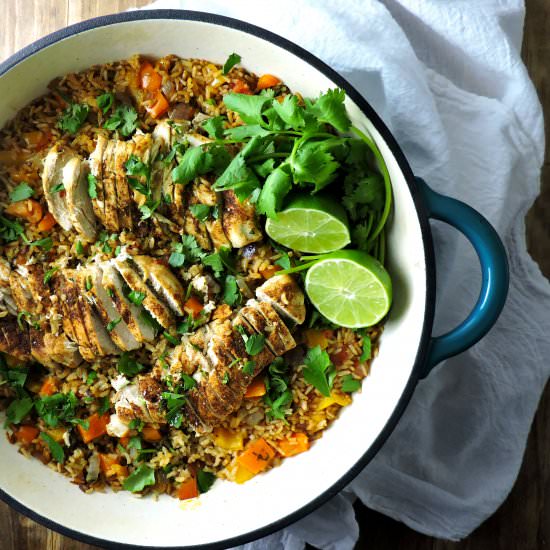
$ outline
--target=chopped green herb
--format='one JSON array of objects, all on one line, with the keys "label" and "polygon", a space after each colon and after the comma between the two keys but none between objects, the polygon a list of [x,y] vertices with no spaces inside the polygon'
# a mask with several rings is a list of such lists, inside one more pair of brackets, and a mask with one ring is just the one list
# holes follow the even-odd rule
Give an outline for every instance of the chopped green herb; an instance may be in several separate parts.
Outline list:
[{"label": "chopped green herb", "polygon": [[262,334],[251,334],[247,339],[245,343],[245,347],[248,354],[252,356],[259,354],[263,350],[265,343],[265,336]]},{"label": "chopped green herb", "polygon": [[329,397],[336,372],[334,365],[331,363],[329,355],[325,350],[321,350],[320,345],[309,349],[304,361],[306,368],[303,369],[303,375],[305,380],[316,388],[324,396]]},{"label": "chopped green herb", "polygon": [[132,419],[129,424],[129,428],[132,430],[137,430],[135,431],[141,432],[144,426],[144,422],[139,419]]},{"label": "chopped green herb", "polygon": [[91,199],[96,199],[97,197],[97,178],[91,173],[90,172],[87,176],[88,190],[88,194]]},{"label": "chopped green herb", "polygon": [[111,321],[107,324],[106,329],[109,333],[110,332],[122,321],[122,317],[118,317],[120,318]]},{"label": "chopped green herb", "polygon": [[215,139],[223,139],[224,135],[225,123],[226,119],[221,116],[216,116],[206,120],[202,125],[209,135],[210,138]]},{"label": "chopped green herb", "polygon": [[108,395],[103,397],[98,408],[97,413],[101,416],[105,414],[109,410],[111,406],[110,398]]},{"label": "chopped green herb", "polygon": [[222,379],[222,383],[225,385],[227,385],[229,383],[230,379],[229,373],[227,372],[226,371],[223,375]]},{"label": "chopped green herb", "polygon": [[16,240],[20,235],[24,241],[28,242],[22,226],[18,222],[12,221],[0,215],[0,238],[6,242],[11,242]]},{"label": "chopped green herb", "polygon": [[[173,268],[178,268],[183,266],[185,262],[185,256],[183,253],[177,252],[172,252],[170,256],[168,261],[170,266],[175,267]],[[179,246],[179,242],[178,245],[176,246]]]},{"label": "chopped green herb", "polygon": [[240,55],[236,53],[231,53],[223,66],[223,70],[222,71],[224,75],[227,75],[232,68],[237,64],[241,62],[241,57]]},{"label": "chopped green herb", "polygon": [[216,479],[215,474],[199,469],[197,472],[197,484],[200,494],[208,492],[214,483]]},{"label": "chopped green herb", "polygon": [[89,112],[89,107],[85,104],[79,104],[71,103],[62,114],[58,123],[58,127],[63,131],[69,134],[74,135],[85,122]]},{"label": "chopped green herb", "polygon": [[58,193],[65,190],[64,184],[63,183],[59,183],[52,188],[50,192],[53,194]]},{"label": "chopped green herb", "polygon": [[162,392],[162,399],[167,411],[166,417],[170,425],[176,428],[180,428],[183,420],[183,414],[182,409],[186,401],[185,395],[172,392]]},{"label": "chopped green herb", "polygon": [[90,291],[93,287],[93,285],[91,277],[86,277],[85,280],[85,287],[87,291]]},{"label": "chopped green herb", "polygon": [[174,345],[178,345],[180,342],[178,339],[171,335],[166,331],[164,331],[163,334],[164,338],[169,342]]},{"label": "chopped green herb", "polygon": [[44,421],[47,426],[52,428],[57,427],[60,423],[73,421],[76,417],[76,410],[78,406],[78,400],[74,393],[71,392],[66,394],[59,393],[39,398],[35,403],[35,408],[38,414]]},{"label": "chopped green herb", "polygon": [[284,252],[283,251],[282,257],[275,261],[275,264],[281,267],[285,270],[286,270],[291,268],[291,262],[288,253]]},{"label": "chopped green herb", "polygon": [[188,391],[194,388],[197,384],[194,378],[184,373],[183,372],[181,376],[181,380],[183,387],[184,391]]},{"label": "chopped green herb", "polygon": [[130,136],[139,126],[138,115],[136,111],[132,106],[126,105],[119,105],[114,111],[111,117],[105,122],[104,127],[109,130],[116,130],[120,132],[120,134],[126,137]]},{"label": "chopped green herb", "polygon": [[6,410],[6,414],[7,424],[20,424],[23,419],[30,413],[33,407],[33,402],[31,398],[27,396],[12,401],[9,406]]},{"label": "chopped green herb", "polygon": [[124,489],[133,492],[139,492],[148,486],[154,485],[156,483],[154,470],[145,464],[142,464],[124,480],[122,485]]},{"label": "chopped green herb", "polygon": [[213,207],[207,205],[201,204],[194,204],[189,207],[189,209],[195,218],[202,222],[206,221],[210,216]]},{"label": "chopped green herb", "polygon": [[31,313],[27,311],[20,311],[17,316],[17,321],[18,325],[21,330],[24,330],[23,320],[25,320],[30,325]]},{"label": "chopped green herb", "polygon": [[266,387],[266,393],[263,399],[264,403],[269,407],[266,413],[267,421],[280,420],[284,420],[288,413],[289,405],[292,401],[292,394],[289,388],[288,366],[281,357],[277,357],[267,369],[267,375],[265,379]]},{"label": "chopped green herb", "polygon": [[0,375],[3,381],[0,384],[7,383],[12,388],[18,390],[22,390],[28,377],[29,369],[28,367],[8,367],[2,355],[0,355]]},{"label": "chopped green herb", "polygon": [[34,195],[34,189],[29,186],[25,181],[14,188],[10,193],[10,199],[12,203],[27,199]]},{"label": "chopped green herb", "polygon": [[361,381],[356,379],[350,374],[348,374],[342,378],[342,391],[349,393],[353,393],[361,387]]},{"label": "chopped green herb", "polygon": [[87,385],[91,385],[93,384],[96,379],[97,381],[98,376],[97,372],[92,370],[92,371],[89,372],[86,379],[86,383]]},{"label": "chopped green herb", "polygon": [[59,266],[54,266],[54,267],[45,272],[43,279],[44,284],[47,285],[50,281],[55,273],[59,270]]},{"label": "chopped green herb", "polygon": [[118,372],[130,378],[134,377],[139,373],[146,369],[144,366],[132,358],[128,352],[125,352],[120,355],[117,365]]},{"label": "chopped green herb", "polygon": [[146,294],[142,292],[136,291],[132,291],[128,294],[128,298],[134,305],[139,306],[141,305],[146,297]]},{"label": "chopped green herb", "polygon": [[371,357],[372,350],[371,349],[371,341],[369,336],[366,330],[361,331],[362,335],[362,352],[358,362],[363,363]]},{"label": "chopped green herb", "polygon": [[59,463],[63,463],[65,459],[64,451],[61,445],[52,438],[48,433],[42,432],[40,435],[41,439],[46,443],[54,460],[55,460]]},{"label": "chopped green herb", "polygon": [[154,329],[156,335],[160,330],[160,325],[151,315],[148,311],[143,310],[140,314],[140,319]]},{"label": "chopped green herb", "polygon": [[237,282],[236,277],[232,275],[227,275],[225,279],[222,300],[231,307],[240,303],[242,298]]},{"label": "chopped green herb", "polygon": [[128,450],[133,448],[137,450],[141,450],[142,448],[142,442],[140,437],[138,436],[132,436],[129,441],[127,446]]},{"label": "chopped green herb", "polygon": [[96,97],[97,107],[102,110],[103,114],[106,114],[112,106],[114,101],[114,94],[109,92]]},{"label": "chopped green herb", "polygon": [[255,361],[251,360],[248,360],[243,366],[241,371],[245,374],[250,376],[253,375],[256,365]]},{"label": "chopped green herb", "polygon": [[29,246],[34,246],[43,248],[46,251],[50,251],[53,246],[53,239],[50,237],[46,237],[30,243],[29,242]]},{"label": "chopped green herb", "polygon": [[84,253],[84,248],[82,243],[79,239],[76,243],[75,248],[77,254],[79,255],[83,255]]}]

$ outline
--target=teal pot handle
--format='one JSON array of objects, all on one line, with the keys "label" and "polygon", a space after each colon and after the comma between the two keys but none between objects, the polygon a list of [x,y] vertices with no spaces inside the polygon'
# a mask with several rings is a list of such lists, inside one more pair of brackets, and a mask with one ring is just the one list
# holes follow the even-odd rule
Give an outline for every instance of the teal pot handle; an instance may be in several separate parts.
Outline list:
[{"label": "teal pot handle", "polygon": [[459,230],[472,244],[477,254],[481,266],[482,278],[481,290],[474,308],[465,320],[455,328],[442,336],[431,337],[426,361],[420,376],[425,377],[440,362],[469,348],[481,339],[495,323],[503,308],[507,296],[509,284],[509,270],[506,252],[502,242],[493,227],[479,212],[462,202],[434,192],[423,180],[416,178],[430,218],[442,221]]}]

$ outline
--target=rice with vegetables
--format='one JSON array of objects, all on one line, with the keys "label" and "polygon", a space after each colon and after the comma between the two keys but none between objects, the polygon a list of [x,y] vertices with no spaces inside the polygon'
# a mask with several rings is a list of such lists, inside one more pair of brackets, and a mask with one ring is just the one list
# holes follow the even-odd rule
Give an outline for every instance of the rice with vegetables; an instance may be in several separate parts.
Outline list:
[{"label": "rice with vegetables", "polygon": [[374,322],[337,325],[327,312],[335,305],[318,304],[307,293],[306,269],[326,260],[306,247],[285,246],[266,235],[265,218],[276,221],[296,192],[309,196],[320,191],[345,207],[336,217],[346,241],[383,270],[385,251],[384,228],[390,205],[387,174],[369,137],[350,130],[342,90],[330,90],[315,100],[304,99],[271,74],[258,77],[239,67],[240,57],[233,53],[223,67],[206,61],[168,56],[154,61],[139,57],[99,66],[51,81],[48,92],[23,109],[0,132],[0,246],[0,407],[4,412],[7,437],[25,454],[66,475],[87,492],[108,487],[144,494],[166,493],[184,500],[208,491],[217,478],[241,483],[310,448],[358,391],[376,352],[385,310]]}]

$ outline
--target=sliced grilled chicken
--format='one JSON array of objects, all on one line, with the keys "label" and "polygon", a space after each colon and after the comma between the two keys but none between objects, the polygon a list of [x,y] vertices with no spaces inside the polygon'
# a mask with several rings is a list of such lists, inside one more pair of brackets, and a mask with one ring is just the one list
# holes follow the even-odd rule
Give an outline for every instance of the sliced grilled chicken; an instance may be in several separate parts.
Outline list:
[{"label": "sliced grilled chicken", "polygon": [[44,284],[44,270],[41,264],[32,264],[28,265],[21,265],[10,273],[10,286],[12,294],[17,306],[20,311],[26,311],[34,315],[48,314],[51,306],[50,293],[50,289]]},{"label": "sliced grilled chicken", "polygon": [[115,155],[116,145],[116,141],[108,141],[103,158],[103,180],[104,202],[104,215],[103,222],[105,226],[109,231],[118,232],[120,227],[118,212],[118,205],[116,189]]},{"label": "sliced grilled chicken", "polygon": [[127,295],[131,290],[125,291],[123,280],[117,270],[110,263],[106,262],[101,264],[101,268],[103,273],[102,284],[112,299],[115,307],[131,333],[138,342],[153,342],[155,337],[155,331],[151,324],[147,322],[143,319],[144,310],[133,303],[128,299]]},{"label": "sliced grilled chicken", "polygon": [[74,342],[70,341],[64,333],[57,335],[39,330],[30,327],[29,332],[31,352],[34,359],[43,365],[52,368],[61,365],[71,368],[75,368],[83,361],[78,351],[78,347]]},{"label": "sliced grilled chicken", "polygon": [[13,315],[17,315],[17,306],[13,297],[10,285],[10,280],[11,268],[9,262],[4,258],[0,258],[0,311],[6,311]]},{"label": "sliced grilled chicken", "polygon": [[304,303],[304,294],[294,279],[287,274],[272,277],[255,290],[258,300],[269,303],[285,318],[295,323],[300,324],[304,322],[306,314],[306,309]]},{"label": "sliced grilled chicken", "polygon": [[267,320],[261,312],[255,305],[253,301],[249,301],[246,306],[240,310],[239,315],[243,317],[257,333],[266,337],[266,344],[275,356],[282,355],[284,352],[285,348],[279,335],[272,324],[267,321]]},{"label": "sliced grilled chicken", "polygon": [[154,289],[157,293],[170,307],[178,316],[184,316],[185,291],[182,285],[169,268],[153,257],[137,255],[132,257],[133,262],[138,266],[143,277],[150,281]]},{"label": "sliced grilled chicken", "polygon": [[127,424],[132,420],[137,418],[145,422],[166,423],[165,415],[161,410],[161,396],[164,389],[160,383],[149,375],[141,375],[136,377],[134,382],[122,388],[115,396],[115,410],[119,420]]},{"label": "sliced grilled chicken", "polygon": [[74,157],[67,162],[63,169],[63,182],[66,194],[65,199],[69,214],[72,224],[81,236],[90,241],[96,238],[96,220],[94,215],[92,203],[88,191],[88,183],[87,179],[88,169],[87,165],[78,158]]},{"label": "sliced grilled chicken", "polygon": [[10,273],[10,281],[11,293],[19,311],[27,311],[34,314],[34,308],[35,304],[26,277],[17,271],[15,270]]},{"label": "sliced grilled chicken", "polygon": [[222,224],[225,233],[232,246],[236,248],[240,248],[262,239],[262,233],[255,216],[255,207],[247,200],[241,203],[235,194],[231,189],[223,192],[224,203]]},{"label": "sliced grilled chicken", "polygon": [[95,215],[103,224],[104,222],[104,211],[105,207],[104,202],[103,173],[103,165],[104,155],[109,141],[101,134],[97,136],[96,147],[89,158],[90,171],[95,180],[96,197],[92,200],[92,204]]},{"label": "sliced grilled chicken", "polygon": [[48,204],[48,209],[55,219],[64,230],[69,231],[72,227],[72,223],[69,211],[66,204],[65,199],[60,187],[63,183],[63,169],[69,160],[75,156],[71,151],[65,150],[57,143],[55,146],[50,149],[44,160],[44,166],[42,176],[42,183],[45,197]]},{"label": "sliced grilled chicken", "polygon": [[100,318],[93,295],[88,289],[95,284],[87,270],[82,269],[80,270],[67,270],[73,276],[81,294],[80,305],[82,316],[89,341],[93,350],[95,350],[98,356],[115,355],[120,353],[120,349],[116,346],[111,338],[110,332],[112,332],[114,324],[108,325],[104,324]]},{"label": "sliced grilled chicken", "polygon": [[173,348],[167,357],[163,360],[158,362],[153,369],[153,375],[157,378],[163,380],[169,377],[174,383],[178,384],[181,380],[183,373],[192,377],[198,369],[199,373],[198,377],[200,380],[200,373],[210,371],[211,367],[208,361],[201,351],[191,344],[188,337],[182,336],[182,343]]},{"label": "sliced grilled chicken", "polygon": [[188,205],[183,226],[185,233],[194,237],[201,248],[205,250],[212,250],[212,244],[205,224],[198,219],[191,211],[190,207],[200,204],[196,197],[191,190],[188,194]]},{"label": "sliced grilled chicken", "polygon": [[[153,147],[153,140],[151,134],[135,133],[132,139],[134,146],[133,154],[140,160],[147,165],[151,164]],[[147,196],[135,189],[133,189],[133,200],[139,207],[146,203]],[[144,179],[140,183],[145,184]]]},{"label": "sliced grilled chicken", "polygon": [[109,294],[112,292],[103,287],[103,272],[99,266],[92,265],[86,271],[86,275],[91,282],[91,293],[94,297],[95,306],[97,311],[100,316],[104,326],[114,326],[109,335],[115,344],[124,351],[131,351],[139,348],[140,344],[130,331],[126,323],[116,308],[112,299]]},{"label": "sliced grilled chicken", "polygon": [[171,203],[168,205],[169,209],[169,214],[172,220],[180,226],[183,227],[185,224],[187,213],[188,194],[187,193],[184,185],[172,182],[171,173],[168,180],[172,183],[172,196]]},{"label": "sliced grilled chicken", "polygon": [[199,204],[203,204],[217,210],[217,217],[211,216],[204,222],[205,227],[214,248],[217,250],[223,246],[232,247],[225,233],[223,227],[222,218],[223,212],[222,195],[213,190],[209,181],[204,178],[200,178],[200,182],[196,183],[192,187],[192,193],[195,199]]},{"label": "sliced grilled chicken", "polygon": [[26,327],[20,328],[17,321],[16,317],[10,316],[0,318],[0,351],[12,356],[21,361],[27,361],[31,359],[30,344],[28,331]]},{"label": "sliced grilled chicken", "polygon": [[132,195],[128,183],[125,164],[133,153],[135,146],[133,142],[116,141],[115,150],[115,163],[116,185],[117,199],[120,228],[133,229],[133,217],[132,213],[133,207]]},{"label": "sliced grilled chicken", "polygon": [[130,257],[121,255],[112,260],[114,266],[121,275],[131,290],[141,293],[146,295],[141,305],[165,328],[169,327],[174,323],[174,318],[168,306],[156,296],[154,292],[147,286],[145,278],[140,274],[136,264],[132,262]]}]

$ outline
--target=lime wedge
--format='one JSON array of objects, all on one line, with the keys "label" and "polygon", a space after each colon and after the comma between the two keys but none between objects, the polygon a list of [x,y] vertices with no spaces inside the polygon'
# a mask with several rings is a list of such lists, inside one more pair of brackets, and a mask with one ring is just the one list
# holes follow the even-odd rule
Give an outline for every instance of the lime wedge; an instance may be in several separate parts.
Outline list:
[{"label": "lime wedge", "polygon": [[267,234],[275,241],[289,248],[303,252],[319,254],[330,252],[341,249],[350,243],[350,237],[345,210],[339,205],[326,197],[306,195],[293,200],[285,210],[277,213],[277,219],[268,218],[265,227]]},{"label": "lime wedge", "polygon": [[305,288],[309,298],[318,311],[333,323],[344,327],[357,328],[370,326],[379,322],[387,313],[390,307],[392,299],[392,286],[390,276],[381,264],[374,258],[364,252],[355,250],[345,250],[329,254],[309,268],[305,281]]}]

